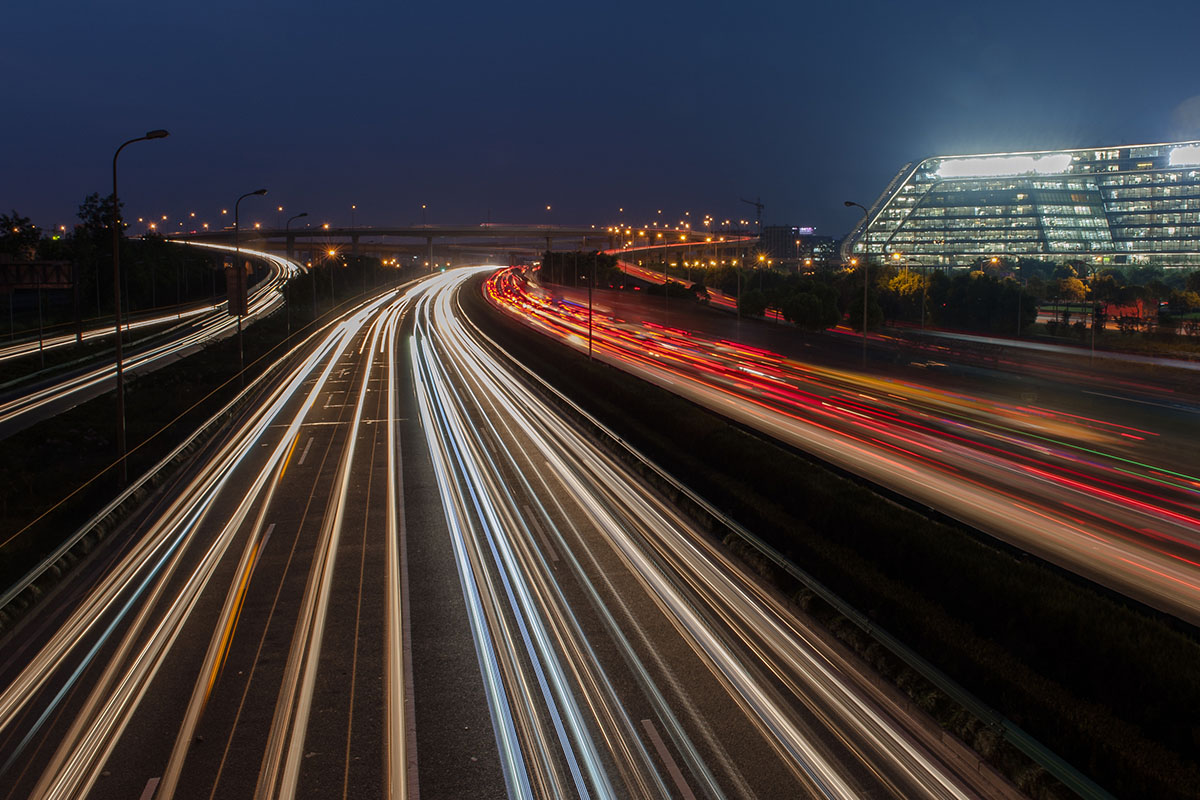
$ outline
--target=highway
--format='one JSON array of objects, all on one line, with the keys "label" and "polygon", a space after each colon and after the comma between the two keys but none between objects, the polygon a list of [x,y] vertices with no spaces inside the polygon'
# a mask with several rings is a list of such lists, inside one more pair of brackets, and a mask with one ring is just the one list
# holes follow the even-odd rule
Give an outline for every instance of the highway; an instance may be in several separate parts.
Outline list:
[{"label": "highway", "polygon": [[[369,423],[387,401],[388,377],[374,368],[388,356],[376,347],[392,329],[402,306],[391,292],[356,310],[305,343],[286,379],[256,401],[243,423],[207,451],[190,473],[140,517],[123,546],[89,571],[87,587],[67,585],[63,599],[25,629],[21,648],[6,648],[5,675],[15,675],[0,697],[0,765],[7,797],[140,796],[152,782],[160,796],[297,796],[305,769],[326,766],[302,750],[314,708],[338,707],[347,724],[338,731],[313,724],[319,735],[347,739],[329,753],[346,785],[373,787],[404,781],[402,729],[391,723],[381,738],[374,718],[364,713],[353,726],[355,703],[402,710],[403,675],[393,657],[380,683],[315,682],[324,658],[338,660],[359,645],[379,658],[399,647],[398,577],[381,551],[367,550],[396,540],[387,528],[394,516],[377,512],[360,492],[375,485],[378,500],[392,510],[399,501],[387,492],[389,426]],[[353,738],[364,738],[396,757],[362,762],[352,772],[347,755]],[[371,598],[372,606],[339,606],[369,576],[376,587],[393,586],[393,593]],[[335,572],[335,565],[356,547],[355,568]],[[358,624],[366,617],[373,625],[369,640],[360,638]],[[339,626],[326,634],[332,606]]]},{"label": "highway", "polygon": [[[592,322],[593,347],[597,357],[859,475],[1190,622],[1200,622],[1200,479],[1187,432],[1194,426],[1196,405],[1185,396],[1150,399],[1132,380],[1093,379],[1063,370],[1056,375],[1059,390],[1069,375],[1103,403],[1104,414],[1075,413],[1046,400],[1004,400],[954,376],[919,379],[814,363],[713,335],[665,327],[640,317],[597,313]],[[586,297],[548,292],[507,271],[489,284],[492,301],[529,324],[586,352],[588,331]],[[947,367],[931,357],[925,371]]]},{"label": "highway", "polygon": [[0,645],[0,798],[119,797],[671,797],[1010,797],[1012,791],[987,770],[946,750],[938,730],[874,682],[846,652],[804,624],[669,505],[531,391],[527,376],[463,319],[455,294],[475,270],[456,270],[371,298],[295,347],[285,377],[258,392],[239,421],[199,453],[192,463]]},{"label": "highway", "polygon": [[[601,448],[581,435],[526,385],[478,331],[467,325],[451,291],[442,291],[422,301],[411,346],[421,416],[447,518],[510,797],[785,796],[847,797],[886,796],[962,797],[995,790],[984,783],[964,784],[928,746],[934,741],[920,722],[906,717],[841,652],[787,612],[774,596],[727,559],[722,550]],[[462,274],[442,277],[442,283],[463,282]]]},{"label": "highway", "polygon": [[[85,366],[66,375],[21,388],[0,400],[0,438],[6,437],[24,428],[111,390],[115,382],[115,363],[106,363],[99,366]],[[149,371],[193,352],[208,341],[234,335],[239,321],[227,313],[225,302],[192,309],[186,312],[166,337],[151,344],[126,351],[123,367],[127,375]],[[281,286],[302,268],[278,256],[242,248],[244,254],[267,261],[270,266],[268,276],[250,289],[248,314],[242,320],[247,325],[277,309],[282,302]],[[0,359],[37,352],[37,343],[24,342],[0,350]],[[169,323],[180,315],[173,313],[160,317],[140,320],[130,324],[132,328]],[[85,332],[85,339],[112,334],[112,327]],[[58,337],[47,344],[60,346],[74,342],[74,335]],[[202,247],[233,251],[229,247],[207,244],[193,244]]]}]

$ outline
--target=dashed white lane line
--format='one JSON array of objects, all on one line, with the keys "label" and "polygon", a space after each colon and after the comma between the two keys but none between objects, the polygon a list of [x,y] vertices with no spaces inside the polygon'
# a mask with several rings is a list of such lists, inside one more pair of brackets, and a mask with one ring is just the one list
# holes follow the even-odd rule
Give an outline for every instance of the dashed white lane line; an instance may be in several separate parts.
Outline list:
[{"label": "dashed white lane line", "polygon": [[297,466],[302,466],[313,443],[315,437],[310,436],[302,453],[300,458],[297,463]]},{"label": "dashed white lane line", "polygon": [[685,800],[696,800],[695,795],[687,784],[682,773],[651,720],[644,718],[641,722],[657,753],[666,766],[669,773]]},{"label": "dashed white lane line", "polygon": [[140,797],[140,800],[152,800],[154,794],[161,779],[160,777],[154,777],[148,781]]}]

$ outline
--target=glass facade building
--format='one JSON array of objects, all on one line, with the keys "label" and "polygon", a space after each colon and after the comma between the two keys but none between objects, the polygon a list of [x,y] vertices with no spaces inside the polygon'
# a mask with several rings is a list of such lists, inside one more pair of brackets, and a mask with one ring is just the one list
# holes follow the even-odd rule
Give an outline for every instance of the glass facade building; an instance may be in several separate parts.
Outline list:
[{"label": "glass facade building", "polygon": [[1193,268],[1200,265],[1200,141],[1017,153],[935,157],[904,166],[842,246],[843,259],[866,254],[881,259],[900,252],[907,263],[946,266],[968,265],[982,257],[1035,258],[1050,261],[1082,260],[1106,264],[1150,264]]}]

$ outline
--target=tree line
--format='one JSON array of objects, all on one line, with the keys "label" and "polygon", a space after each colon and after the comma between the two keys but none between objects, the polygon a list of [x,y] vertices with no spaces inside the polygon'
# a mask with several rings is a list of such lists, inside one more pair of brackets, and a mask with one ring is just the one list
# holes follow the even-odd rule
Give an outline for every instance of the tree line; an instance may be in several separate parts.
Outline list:
[{"label": "tree line", "polygon": [[[113,301],[112,250],[113,197],[93,193],[84,198],[77,211],[77,223],[66,231],[48,231],[15,210],[0,216],[0,261],[22,262],[39,261],[65,261],[72,265],[77,300],[82,317],[101,316],[111,313]],[[121,259],[123,307],[132,310],[173,305],[223,294],[225,289],[222,254],[175,246],[156,233],[130,240],[126,235],[127,224],[119,224],[118,235]],[[62,295],[70,294],[69,290],[47,291],[52,318],[56,316],[62,321],[73,315]]]}]

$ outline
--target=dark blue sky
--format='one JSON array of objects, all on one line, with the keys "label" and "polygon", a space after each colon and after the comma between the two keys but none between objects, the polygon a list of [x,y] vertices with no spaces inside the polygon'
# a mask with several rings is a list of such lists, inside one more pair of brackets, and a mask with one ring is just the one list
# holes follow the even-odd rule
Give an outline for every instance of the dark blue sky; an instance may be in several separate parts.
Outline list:
[{"label": "dark blue sky", "polygon": [[271,194],[243,202],[244,217],[274,225],[279,205],[317,220],[349,225],[352,203],[360,225],[420,223],[423,202],[430,222],[537,222],[598,224],[633,221],[750,217],[755,212],[737,198],[762,196],[765,222],[815,225],[821,233],[842,234],[856,219],[842,199],[870,204],[903,163],[928,155],[1200,139],[1200,72],[1194,47],[1200,7],[1194,0],[982,3],[963,2],[691,3],[449,2],[163,2],[44,0],[5,8],[3,159],[0,210],[16,209],[45,227],[70,223],[85,194],[110,191],[111,152],[124,140],[162,126],[172,137],[129,147],[121,156],[121,191],[129,216],[169,214],[172,231],[188,212],[217,225],[238,194],[265,186]]}]

